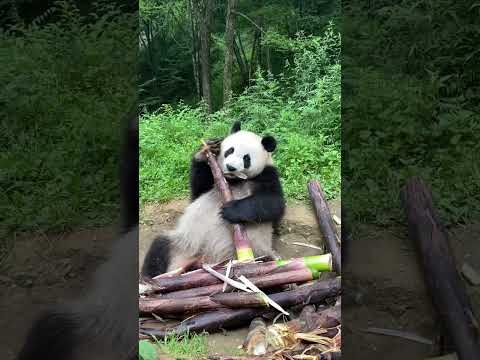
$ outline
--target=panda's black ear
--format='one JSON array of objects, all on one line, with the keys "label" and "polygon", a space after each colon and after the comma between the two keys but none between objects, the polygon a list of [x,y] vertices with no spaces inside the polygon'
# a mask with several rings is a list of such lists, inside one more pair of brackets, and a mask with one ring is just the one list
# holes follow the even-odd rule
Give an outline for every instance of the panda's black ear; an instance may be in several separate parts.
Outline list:
[{"label": "panda's black ear", "polygon": [[241,125],[240,121],[236,121],[233,125],[231,129],[231,134],[235,133],[241,130]]},{"label": "panda's black ear", "polygon": [[273,152],[276,148],[276,141],[274,137],[269,135],[264,137],[263,137],[261,142],[263,146],[267,152]]}]

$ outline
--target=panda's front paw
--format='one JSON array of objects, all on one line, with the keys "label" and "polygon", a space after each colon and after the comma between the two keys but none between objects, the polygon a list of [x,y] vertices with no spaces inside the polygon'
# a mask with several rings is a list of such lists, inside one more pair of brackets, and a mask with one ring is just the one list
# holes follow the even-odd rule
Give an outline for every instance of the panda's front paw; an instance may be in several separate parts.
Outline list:
[{"label": "panda's front paw", "polygon": [[[224,140],[220,138],[216,138],[218,139],[211,139],[206,141],[209,150],[216,156],[220,153],[221,143]],[[198,150],[194,157],[197,161],[204,162],[208,161],[205,153],[203,145],[202,148]]]},{"label": "panda's front paw", "polygon": [[234,224],[241,223],[243,220],[241,214],[241,210],[239,205],[239,201],[235,200],[234,200],[224,204],[220,212],[221,217],[226,221],[232,224]]},{"label": "panda's front paw", "polygon": [[216,156],[218,156],[220,152],[221,148],[221,144],[223,140],[223,138],[214,138],[216,139],[211,139],[206,142],[208,146],[210,151]]}]

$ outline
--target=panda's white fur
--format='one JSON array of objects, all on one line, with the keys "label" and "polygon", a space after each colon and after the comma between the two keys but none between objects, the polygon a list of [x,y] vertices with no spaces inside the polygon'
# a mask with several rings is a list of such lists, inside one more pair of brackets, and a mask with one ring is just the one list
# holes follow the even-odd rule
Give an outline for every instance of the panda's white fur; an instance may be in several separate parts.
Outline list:
[{"label": "panda's white fur", "polygon": [[[187,207],[184,213],[180,218],[176,229],[167,234],[171,242],[173,259],[167,271],[173,270],[183,265],[185,261],[196,256],[203,256],[205,261],[211,263],[221,261],[233,256],[235,250],[232,239],[232,225],[228,223],[219,216],[222,202],[221,195],[215,188],[201,196]],[[253,224],[246,225],[245,229],[250,240],[256,256],[274,255],[272,248],[272,222]],[[250,195],[250,184],[246,182],[238,186],[231,186],[233,198],[242,199]]]},{"label": "panda's white fur", "polygon": [[[221,195],[214,185],[212,188],[199,196],[185,209],[184,214],[180,217],[174,230],[161,234],[155,241],[146,257],[142,273],[147,276],[159,275],[147,269],[154,261],[168,262],[165,272],[171,271],[183,266],[201,256],[205,262],[213,263],[234,257],[235,250],[232,238],[232,224],[221,217],[222,203]],[[262,137],[252,132],[240,130],[232,133],[221,142],[220,151],[217,157],[219,165],[226,178],[239,178],[243,181],[229,182],[234,200],[241,200],[254,195],[255,186],[255,178],[263,172],[266,167],[273,167],[273,163],[271,151],[267,151],[262,142]],[[255,256],[264,256],[277,257],[273,249],[272,242],[274,225],[272,221],[246,222],[245,229],[251,243]],[[197,152],[194,156],[194,161],[206,161],[202,152]],[[244,155],[249,155],[249,165],[245,168]],[[169,259],[160,259],[166,251],[168,247]],[[228,149],[232,149],[229,154],[225,155]]]}]

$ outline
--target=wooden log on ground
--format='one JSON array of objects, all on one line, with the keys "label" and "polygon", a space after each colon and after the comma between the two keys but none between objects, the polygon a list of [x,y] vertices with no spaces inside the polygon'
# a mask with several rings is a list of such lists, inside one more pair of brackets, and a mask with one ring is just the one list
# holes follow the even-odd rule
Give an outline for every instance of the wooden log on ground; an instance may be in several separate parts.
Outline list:
[{"label": "wooden log on ground", "polygon": [[[160,329],[150,329],[140,327],[140,333],[152,336],[158,336],[162,337],[171,334],[182,334],[188,332],[194,332],[203,331],[214,332],[223,329],[233,328],[247,324],[255,317],[275,312],[270,308],[246,308],[242,309],[222,309],[215,311],[203,313],[192,317],[172,327],[168,326]],[[281,306],[285,308],[301,304],[314,304],[319,303],[327,298],[339,295],[341,288],[341,279],[337,277],[338,278],[320,281],[318,280],[310,284],[301,286],[294,290],[269,295],[270,298]]]},{"label": "wooden log on ground", "polygon": [[341,252],[338,234],[334,225],[330,211],[323,192],[318,182],[313,180],[308,183],[308,191],[314,207],[316,215],[321,231],[324,236],[328,250],[332,254],[334,270],[340,274],[341,272]]},{"label": "wooden log on ground", "polygon": [[409,236],[416,242],[428,287],[434,303],[454,345],[460,360],[467,360],[480,359],[480,347],[478,335],[477,323],[460,275],[458,270],[444,230],[434,207],[431,192],[420,178],[411,178],[407,183],[401,194],[403,204],[407,215]]},{"label": "wooden log on ground", "polygon": [[[233,264],[230,274],[231,279],[242,275],[248,278],[263,276],[269,274],[303,269],[307,268],[313,271],[332,271],[332,263],[331,254],[325,254],[285,260],[281,260],[265,262],[245,263],[237,263]],[[164,277],[150,280],[148,284],[152,285],[154,291],[163,293],[188,289],[218,284],[224,284],[221,280],[204,270],[200,269],[191,272],[175,276]],[[226,267],[216,267],[212,268],[223,275],[226,273]]]},{"label": "wooden log on ground", "polygon": [[[234,200],[232,193],[226,180],[217,162],[215,155],[209,150],[208,146],[204,143],[204,151],[213,175],[217,188],[221,194],[224,203]],[[233,224],[233,240],[236,250],[238,261],[253,261],[254,259],[253,249],[250,241],[244,227],[240,224]]]},{"label": "wooden log on ground", "polygon": [[[304,268],[297,270],[270,274],[263,276],[249,278],[250,281],[260,289],[264,289],[287,284],[300,283],[304,283],[315,279],[318,277],[318,273],[313,272],[309,269]],[[221,293],[223,289],[223,283],[212,285],[167,293],[161,295],[157,298],[168,299],[192,298],[200,296],[209,296],[217,293]],[[231,287],[227,287],[227,291],[231,291]]]}]

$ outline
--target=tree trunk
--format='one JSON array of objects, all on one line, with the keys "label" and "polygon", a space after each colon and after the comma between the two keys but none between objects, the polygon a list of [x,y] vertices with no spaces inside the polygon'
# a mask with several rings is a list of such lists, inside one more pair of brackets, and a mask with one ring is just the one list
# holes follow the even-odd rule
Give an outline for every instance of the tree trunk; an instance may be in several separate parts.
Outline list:
[{"label": "tree trunk", "polygon": [[199,57],[199,42],[198,25],[199,13],[197,1],[189,0],[190,20],[191,29],[192,51],[192,60],[193,72],[197,97],[201,99],[200,77],[199,70],[200,66]]},{"label": "tree trunk", "polygon": [[254,38],[253,40],[251,54],[250,58],[249,79],[253,78],[256,70],[258,49],[261,33],[260,29],[255,28],[254,34]]},{"label": "tree trunk", "polygon": [[239,46],[235,40],[234,43],[234,50],[236,59],[239,67],[241,78],[241,83],[242,87],[246,85],[247,83],[247,72],[246,70],[247,68],[242,57]]},{"label": "tree trunk", "polygon": [[208,113],[212,113],[212,101],[211,84],[210,61],[210,37],[212,10],[212,0],[199,0],[201,11],[200,10],[201,18],[199,19],[200,27],[199,25],[200,35],[200,53],[201,73],[202,93],[202,97],[206,104]]},{"label": "tree trunk", "polygon": [[227,13],[226,18],[225,41],[225,59],[224,64],[223,87],[223,105],[227,104],[230,99],[232,95],[232,75],[233,65],[234,47],[235,25],[235,0],[228,0]]}]

